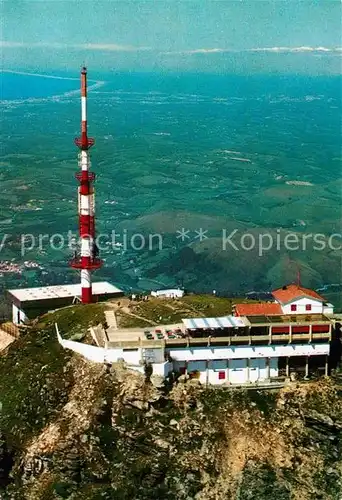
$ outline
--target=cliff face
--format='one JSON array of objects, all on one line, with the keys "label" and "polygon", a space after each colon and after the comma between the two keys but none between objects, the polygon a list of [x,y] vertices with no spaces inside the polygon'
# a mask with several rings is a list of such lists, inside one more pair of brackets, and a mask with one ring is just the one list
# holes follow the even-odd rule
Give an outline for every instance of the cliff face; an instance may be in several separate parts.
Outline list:
[{"label": "cliff face", "polygon": [[278,500],[339,500],[342,495],[342,388],[337,379],[293,384],[277,392],[205,389],[196,382],[179,383],[173,387],[157,388],[142,375],[128,371],[121,364],[110,368],[90,363],[61,349],[54,338],[51,319],[46,325],[41,325],[11,346],[7,354],[0,358],[0,391],[1,411],[0,462],[1,498],[14,500],[101,499],[270,500],[276,496]]}]

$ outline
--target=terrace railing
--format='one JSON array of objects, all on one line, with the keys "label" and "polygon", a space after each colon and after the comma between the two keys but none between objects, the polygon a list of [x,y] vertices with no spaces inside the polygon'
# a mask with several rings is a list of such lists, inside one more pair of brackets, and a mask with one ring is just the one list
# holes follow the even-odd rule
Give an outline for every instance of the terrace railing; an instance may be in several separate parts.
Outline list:
[{"label": "terrace railing", "polygon": [[110,341],[107,345],[108,348],[129,347],[142,347],[153,348],[178,347],[205,346],[216,346],[245,345],[260,345],[260,343],[269,345],[275,343],[291,344],[298,342],[305,343],[326,342],[330,342],[330,332],[325,333],[311,333],[311,336],[307,333],[296,333],[291,335],[287,334],[259,335],[240,335],[225,337],[209,337],[193,338],[189,337],[172,339],[155,339],[147,340],[142,338],[135,340]]}]

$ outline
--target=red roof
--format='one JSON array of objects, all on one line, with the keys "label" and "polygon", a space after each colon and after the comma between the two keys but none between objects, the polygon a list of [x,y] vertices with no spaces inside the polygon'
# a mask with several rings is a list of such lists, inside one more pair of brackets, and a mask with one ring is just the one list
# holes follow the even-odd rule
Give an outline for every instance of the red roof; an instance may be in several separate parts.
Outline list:
[{"label": "red roof", "polygon": [[283,314],[282,308],[281,308],[280,304],[276,303],[244,303],[240,304],[236,304],[235,309],[235,315],[240,316],[266,315],[279,315]]},{"label": "red roof", "polygon": [[322,302],[326,300],[314,291],[295,284],[290,284],[285,287],[277,289],[272,292],[273,297],[280,303],[285,304],[296,300],[305,297],[309,297]]}]

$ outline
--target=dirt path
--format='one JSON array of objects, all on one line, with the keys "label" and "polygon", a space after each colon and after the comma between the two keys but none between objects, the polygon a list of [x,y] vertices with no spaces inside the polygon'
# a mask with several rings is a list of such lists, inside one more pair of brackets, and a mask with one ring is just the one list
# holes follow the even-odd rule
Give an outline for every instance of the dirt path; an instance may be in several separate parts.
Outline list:
[{"label": "dirt path", "polygon": [[105,310],[104,312],[106,320],[108,327],[112,328],[116,330],[118,329],[117,321],[115,313],[116,312],[112,309],[108,310]]},{"label": "dirt path", "polygon": [[175,307],[170,304],[164,304],[165,306],[166,307],[172,310],[173,311],[178,311],[178,308]]},{"label": "dirt path", "polygon": [[142,316],[140,316],[134,313],[132,313],[128,307],[123,307],[119,309],[126,314],[141,320],[145,321],[153,326],[157,326],[157,323]]},{"label": "dirt path", "polygon": [[106,319],[109,326],[118,329],[117,319],[115,318],[116,323],[115,326],[113,321],[109,322],[107,318],[107,313],[113,312],[115,317],[115,313],[121,314],[120,312],[130,316],[144,321],[152,326],[157,326],[157,323],[145,317],[138,315],[130,311],[129,305],[131,301],[127,299],[125,300],[119,300],[120,304],[113,302],[109,302],[105,305],[110,308],[108,311],[105,311]]}]

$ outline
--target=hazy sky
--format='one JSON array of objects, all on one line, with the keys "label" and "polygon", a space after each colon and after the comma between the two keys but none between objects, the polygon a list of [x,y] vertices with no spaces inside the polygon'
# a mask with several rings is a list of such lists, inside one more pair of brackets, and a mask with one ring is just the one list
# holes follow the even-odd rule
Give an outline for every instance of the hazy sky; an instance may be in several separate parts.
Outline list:
[{"label": "hazy sky", "polygon": [[341,4],[339,0],[300,1],[296,0],[249,0],[245,1],[215,0],[172,1],[157,0],[141,1],[123,0],[2,0],[2,64],[4,68],[21,68],[47,70],[62,68],[70,70],[84,62],[96,69],[223,71],[234,72],[303,72],[315,74],[341,73],[342,54],[341,49]]}]

